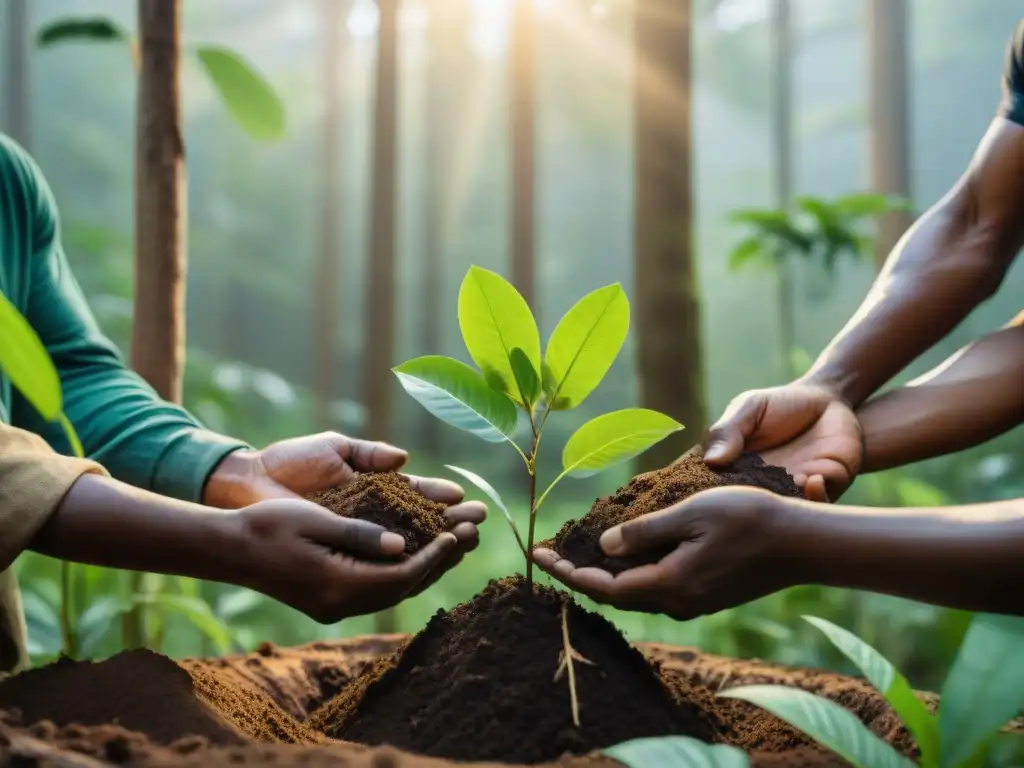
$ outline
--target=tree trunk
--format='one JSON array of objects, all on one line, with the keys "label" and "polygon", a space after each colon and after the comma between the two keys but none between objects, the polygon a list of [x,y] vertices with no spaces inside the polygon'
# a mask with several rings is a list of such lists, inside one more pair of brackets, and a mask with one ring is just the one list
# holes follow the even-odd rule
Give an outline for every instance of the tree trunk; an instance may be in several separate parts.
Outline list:
[{"label": "tree trunk", "polygon": [[667,465],[703,436],[705,419],[700,314],[692,238],[691,129],[692,70],[691,65],[691,0],[637,0],[634,40],[635,72],[635,301],[640,399],[643,406],[670,414],[685,425],[686,432],[662,442],[639,458],[640,471]]},{"label": "tree trunk", "polygon": [[[180,0],[139,0],[138,7],[141,62],[137,108],[136,143],[135,236],[135,289],[131,357],[133,368],[167,401],[181,403],[185,340],[184,298],[186,270],[186,211],[184,147],[180,98],[181,10]],[[137,609],[126,616],[124,630],[126,646],[135,647],[143,643],[143,615]],[[136,574],[132,584],[138,588],[142,574]]]},{"label": "tree trunk", "polygon": [[536,87],[535,60],[535,4],[528,0],[516,0],[513,5],[510,47],[510,132],[511,140],[510,163],[511,186],[510,211],[511,270],[513,283],[536,313],[534,248],[535,242],[535,152],[534,148]]},{"label": "tree trunk", "polygon": [[[870,187],[873,192],[910,198],[910,153],[908,119],[909,79],[908,54],[908,11],[906,0],[867,0],[867,25],[869,72],[869,158]],[[875,256],[876,265],[880,270],[892,249],[912,222],[912,214],[908,212],[890,212],[880,217]]]},{"label": "tree trunk", "polygon": [[322,0],[322,17],[324,26],[323,77],[324,112],[322,122],[323,131],[320,170],[322,176],[320,254],[314,289],[316,304],[314,312],[314,364],[315,416],[318,429],[328,429],[332,426],[331,404],[336,395],[335,369],[337,358],[338,297],[340,264],[339,241],[339,219],[342,213],[340,202],[340,171],[339,166],[342,99],[341,91],[343,62],[342,37],[347,4],[338,0]]},{"label": "tree trunk", "polygon": [[[781,209],[788,209],[793,195],[792,173],[793,167],[792,138],[792,70],[793,48],[790,0],[775,0],[773,24],[775,95],[773,102],[773,129],[775,144],[775,186],[776,204]],[[798,375],[792,363],[796,323],[795,319],[793,266],[787,254],[775,261],[776,270],[781,366],[782,375],[792,378]]]},{"label": "tree trunk", "polygon": [[[388,442],[392,434],[393,386],[391,368],[395,363],[395,299],[397,147],[397,15],[399,0],[379,0],[380,13],[373,132],[370,252],[367,272],[368,288],[366,296],[364,403],[368,414],[366,438]],[[377,614],[377,632],[388,633],[395,631],[395,615],[392,610]]]},{"label": "tree trunk", "polygon": [[4,79],[4,103],[3,116],[5,123],[5,131],[16,141],[28,150],[30,143],[31,121],[29,40],[30,36],[28,0],[7,0],[6,33],[4,37],[6,72]]},{"label": "tree trunk", "polygon": [[[424,200],[425,230],[422,274],[424,284],[421,332],[421,354],[440,354],[443,343],[443,313],[445,308],[447,267],[445,255],[451,244],[452,207],[450,190],[453,171],[453,148],[451,126],[461,119],[458,73],[466,43],[465,10],[455,6],[455,0],[432,0],[431,13],[428,29],[428,59],[424,92],[426,129],[425,144]],[[422,446],[427,450],[438,451],[442,449],[444,432],[440,421],[424,410],[420,430]]]}]

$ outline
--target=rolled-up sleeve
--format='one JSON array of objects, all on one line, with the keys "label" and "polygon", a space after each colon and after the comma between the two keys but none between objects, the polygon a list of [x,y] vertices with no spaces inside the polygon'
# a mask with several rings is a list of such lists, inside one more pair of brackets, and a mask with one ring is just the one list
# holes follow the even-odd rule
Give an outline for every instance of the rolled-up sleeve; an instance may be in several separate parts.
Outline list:
[{"label": "rolled-up sleeve", "polygon": [[0,571],[7,569],[21,552],[25,550],[40,529],[57,509],[72,486],[84,474],[107,474],[103,467],[93,461],[61,456],[37,435],[0,423]]}]

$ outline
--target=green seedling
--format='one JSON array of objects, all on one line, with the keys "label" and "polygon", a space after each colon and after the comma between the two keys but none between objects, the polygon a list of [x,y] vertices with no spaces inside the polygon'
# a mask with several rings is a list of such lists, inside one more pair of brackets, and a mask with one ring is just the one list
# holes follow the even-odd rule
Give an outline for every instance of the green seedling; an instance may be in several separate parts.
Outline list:
[{"label": "green seedling", "polygon": [[[867,681],[883,694],[915,740],[920,754],[919,765],[923,768],[1007,768],[1024,765],[1024,735],[1001,731],[1008,721],[1019,715],[1024,701],[1024,618],[980,613],[974,617],[943,687],[937,716],[931,714],[912,689],[905,677],[884,657],[853,634],[822,619],[810,616],[804,618],[825,633],[829,640],[860,669]],[[719,695],[746,701],[764,709],[802,731],[858,768],[907,768],[914,764],[872,733],[858,718],[837,703],[802,690],[784,686],[756,685],[731,689]]]},{"label": "green seedling", "polygon": [[[458,320],[466,347],[478,370],[456,359],[432,355],[413,359],[393,369],[404,389],[434,416],[487,442],[510,444],[525,464],[528,487],[528,529],[525,541],[503,500],[493,486],[473,471],[448,465],[449,469],[482,490],[506,517],[525,560],[527,590],[532,595],[533,567],[532,557],[538,511],[554,487],[564,478],[589,476],[636,456],[684,426],[653,409],[631,408],[608,413],[584,423],[567,441],[562,454],[562,470],[546,489],[537,492],[538,453],[544,428],[552,412],[570,410],[579,406],[607,374],[625,341],[629,325],[629,304],[621,285],[614,284],[593,291],[576,303],[558,323],[542,353],[538,326],[525,300],[511,284],[495,273],[473,265],[463,281],[458,298]],[[574,724],[580,726],[573,662],[591,663],[570,646],[566,611],[562,612],[563,649],[554,680],[567,676]],[[512,438],[521,419],[528,424],[529,442],[523,448]]]}]

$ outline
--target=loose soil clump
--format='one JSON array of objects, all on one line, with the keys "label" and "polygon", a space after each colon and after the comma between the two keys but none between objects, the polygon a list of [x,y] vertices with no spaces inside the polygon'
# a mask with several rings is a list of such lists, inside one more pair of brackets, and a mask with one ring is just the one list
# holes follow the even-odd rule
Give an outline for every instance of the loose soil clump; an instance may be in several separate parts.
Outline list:
[{"label": "loose soil clump", "polygon": [[634,567],[657,562],[672,551],[673,546],[647,553],[625,557],[607,557],[599,545],[599,538],[604,531],[648,513],[663,509],[702,491],[729,485],[756,486],[784,496],[798,497],[803,494],[785,469],[768,465],[756,454],[744,453],[729,467],[722,470],[709,468],[699,454],[690,454],[663,469],[636,476],[612,496],[598,499],[587,514],[577,520],[569,520],[551,541],[543,543],[578,567],[597,567],[616,574]]},{"label": "loose soil clump", "polygon": [[[692,702],[675,702],[653,666],[604,618],[586,611],[552,588],[536,586],[531,597],[521,577],[492,581],[479,595],[449,613],[441,612],[397,656],[385,661],[316,714],[310,724],[332,737],[372,745],[389,744],[414,753],[456,760],[490,760],[532,764],[556,759],[565,752],[579,754],[641,736],[683,734],[709,741],[715,736],[709,720]],[[554,680],[562,652],[561,615],[563,603],[568,605],[568,626],[574,648],[592,664],[576,662],[575,669],[581,728],[573,727],[566,675]]]},{"label": "loose soil clump", "polygon": [[403,536],[407,545],[403,556],[409,556],[417,552],[446,530],[445,505],[428,499],[413,488],[409,480],[398,472],[364,473],[345,486],[311,494],[308,499],[342,516],[368,521]]}]

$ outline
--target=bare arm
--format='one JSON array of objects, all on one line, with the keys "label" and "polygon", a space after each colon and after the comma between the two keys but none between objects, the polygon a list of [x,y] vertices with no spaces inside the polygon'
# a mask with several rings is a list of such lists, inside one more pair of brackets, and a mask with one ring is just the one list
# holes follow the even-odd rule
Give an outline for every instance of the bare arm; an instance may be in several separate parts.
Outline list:
[{"label": "bare arm", "polygon": [[995,292],[1024,241],[1024,218],[1020,214],[1024,201],[1024,127],[999,116],[992,123],[964,176],[942,200],[923,215],[899,242],[857,313],[820,356],[804,379],[830,388],[855,408],[921,354],[947,335],[976,307]]},{"label": "bare arm", "polygon": [[878,471],[962,450],[985,442],[1024,422],[1024,317],[1024,312],[1009,325],[964,348],[937,368],[905,386],[869,401],[857,411],[863,434],[865,451],[861,473]]}]

